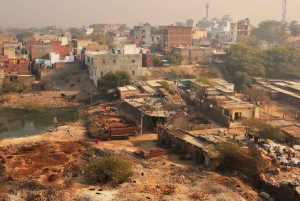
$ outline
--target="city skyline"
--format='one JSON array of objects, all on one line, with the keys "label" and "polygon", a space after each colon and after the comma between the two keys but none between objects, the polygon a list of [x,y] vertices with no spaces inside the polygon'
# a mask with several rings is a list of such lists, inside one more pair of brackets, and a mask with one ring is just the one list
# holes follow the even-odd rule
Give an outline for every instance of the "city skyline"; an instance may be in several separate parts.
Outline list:
[{"label": "city skyline", "polygon": [[[1,3],[0,12],[0,27],[5,28],[12,28],[16,27],[23,28],[37,27],[38,28],[52,25],[63,28],[76,27],[80,27],[96,23],[123,23],[127,24],[131,27],[138,24],[139,22],[144,23],[148,22],[152,25],[164,25],[173,24],[178,21],[184,22],[189,19],[197,21],[202,20],[206,14],[205,3],[209,3],[209,19],[214,18],[221,18],[225,15],[229,15],[235,20],[249,18],[254,26],[260,22],[266,20],[281,20],[282,12],[282,0],[263,0],[265,1],[255,0],[251,1],[245,0],[229,0],[222,2],[215,0],[198,1],[190,0],[181,1],[177,0],[165,0],[161,1],[155,0],[143,0],[145,1],[131,0],[122,1],[116,0],[87,0],[84,2],[76,0],[66,0],[62,2],[57,0],[50,1],[30,0],[23,0],[21,4],[19,0],[10,0]],[[287,21],[300,20],[296,9],[300,7],[300,1],[294,0],[288,0],[286,17]]]}]

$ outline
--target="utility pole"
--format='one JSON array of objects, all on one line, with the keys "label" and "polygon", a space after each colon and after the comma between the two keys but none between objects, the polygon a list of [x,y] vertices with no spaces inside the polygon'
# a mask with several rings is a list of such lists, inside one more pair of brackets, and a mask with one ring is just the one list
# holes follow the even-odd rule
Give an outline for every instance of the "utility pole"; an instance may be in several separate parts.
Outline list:
[{"label": "utility pole", "polygon": [[140,129],[140,133],[142,136],[143,133],[143,129],[142,131],[143,127],[143,113],[141,109],[141,118]]},{"label": "utility pole", "polygon": [[90,87],[90,91],[91,101],[91,105],[92,103],[92,94],[91,89]]}]

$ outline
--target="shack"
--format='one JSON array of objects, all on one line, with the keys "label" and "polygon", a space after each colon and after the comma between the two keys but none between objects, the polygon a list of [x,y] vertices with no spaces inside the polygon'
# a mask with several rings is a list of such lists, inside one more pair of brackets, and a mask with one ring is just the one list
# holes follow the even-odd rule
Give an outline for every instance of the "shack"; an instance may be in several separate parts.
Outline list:
[{"label": "shack", "polygon": [[163,144],[167,146],[166,148],[170,148],[173,146],[180,146],[181,149],[186,155],[189,154],[191,159],[198,163],[203,164],[204,164],[210,168],[215,168],[217,164],[217,159],[219,155],[219,152],[215,149],[214,145],[201,140],[195,136],[181,129],[170,129],[162,127],[158,127],[158,141],[160,145],[164,145]]}]

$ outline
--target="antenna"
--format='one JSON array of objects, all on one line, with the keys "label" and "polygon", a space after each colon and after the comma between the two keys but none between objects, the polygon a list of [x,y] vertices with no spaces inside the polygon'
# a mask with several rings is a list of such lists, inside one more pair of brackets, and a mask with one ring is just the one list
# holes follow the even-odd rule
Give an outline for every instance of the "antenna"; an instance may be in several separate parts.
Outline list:
[{"label": "antenna", "polygon": [[282,3],[282,18],[281,22],[283,23],[286,22],[286,8],[287,0],[283,0]]},{"label": "antenna", "polygon": [[206,5],[206,21],[208,19],[208,15],[209,5],[208,3],[204,4]]}]

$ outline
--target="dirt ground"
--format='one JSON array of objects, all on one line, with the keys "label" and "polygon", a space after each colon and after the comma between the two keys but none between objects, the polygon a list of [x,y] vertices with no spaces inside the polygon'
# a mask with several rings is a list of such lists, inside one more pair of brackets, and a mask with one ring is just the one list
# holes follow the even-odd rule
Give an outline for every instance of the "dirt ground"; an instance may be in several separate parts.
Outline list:
[{"label": "dirt ground", "polygon": [[[205,169],[201,165],[196,164],[192,161],[184,161],[180,160],[178,155],[174,154],[170,154],[166,151],[167,155],[149,159],[137,159],[132,155],[134,174],[128,181],[115,188],[107,186],[96,186],[88,184],[83,177],[83,171],[82,167],[87,163],[86,154],[95,149],[106,150],[112,150],[119,152],[126,150],[131,153],[135,151],[144,150],[148,151],[156,147],[157,134],[147,134],[126,140],[101,141],[99,145],[94,143],[92,138],[86,135],[86,130],[81,121],[63,126],[58,127],[58,131],[45,133],[38,135],[21,138],[17,138],[5,139],[0,141],[0,156],[2,163],[2,170],[1,183],[6,184],[0,188],[0,195],[4,196],[7,200],[27,200],[45,196],[53,200],[108,200],[221,200],[257,200],[257,193],[237,178],[230,176],[223,176]],[[70,128],[70,134],[66,131]]]}]

